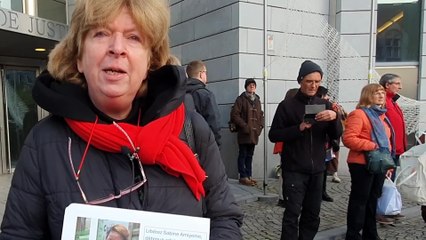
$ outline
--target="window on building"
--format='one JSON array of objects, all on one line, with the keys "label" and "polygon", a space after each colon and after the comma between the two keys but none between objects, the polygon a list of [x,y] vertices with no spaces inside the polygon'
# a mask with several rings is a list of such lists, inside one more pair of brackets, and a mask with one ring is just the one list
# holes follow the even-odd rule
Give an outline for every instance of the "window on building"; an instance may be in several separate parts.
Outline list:
[{"label": "window on building", "polygon": [[415,0],[378,0],[378,7],[377,17],[376,62],[419,62],[420,40],[420,29],[421,1]]},{"label": "window on building", "polygon": [[66,1],[64,0],[37,0],[38,10],[38,17],[47,19],[55,21],[62,23],[66,23]]},{"label": "window on building", "polygon": [[398,30],[392,30],[385,33],[384,40],[385,46],[384,44],[385,49],[384,53],[387,61],[391,61],[396,62],[401,61],[401,43],[402,33]]},{"label": "window on building", "polygon": [[23,12],[23,8],[22,1],[3,0],[2,0],[0,0],[0,8],[2,8],[12,10],[19,12]]},{"label": "window on building", "polygon": [[34,16],[51,20],[66,24],[66,0],[0,0],[0,8],[3,8],[19,12],[24,13],[28,15]]}]

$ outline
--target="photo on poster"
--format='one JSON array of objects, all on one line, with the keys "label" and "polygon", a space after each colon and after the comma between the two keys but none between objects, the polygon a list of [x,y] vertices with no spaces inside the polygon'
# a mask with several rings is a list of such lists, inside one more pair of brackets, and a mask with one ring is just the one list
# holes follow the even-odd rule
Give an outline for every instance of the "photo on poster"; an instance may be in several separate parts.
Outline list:
[{"label": "photo on poster", "polygon": [[125,222],[121,221],[117,221],[106,219],[100,219],[98,222],[98,228],[97,233],[96,240],[137,240],[139,239],[140,225],[139,223]]},{"label": "photo on poster", "polygon": [[75,236],[75,240],[84,240],[89,239],[90,232],[91,220],[90,218],[82,217],[77,217],[76,229]]}]

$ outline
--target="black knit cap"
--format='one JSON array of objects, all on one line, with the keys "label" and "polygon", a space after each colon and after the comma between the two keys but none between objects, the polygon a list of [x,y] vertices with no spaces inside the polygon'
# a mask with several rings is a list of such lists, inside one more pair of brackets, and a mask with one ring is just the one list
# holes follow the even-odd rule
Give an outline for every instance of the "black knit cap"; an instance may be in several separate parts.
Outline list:
[{"label": "black knit cap", "polygon": [[257,86],[256,82],[253,78],[249,78],[247,79],[246,79],[245,83],[244,88],[247,88],[248,85],[252,83],[256,84],[254,85]]},{"label": "black knit cap", "polygon": [[319,72],[321,76],[321,78],[323,77],[323,73],[321,67],[315,63],[309,60],[305,60],[301,65],[297,79],[298,83],[300,83],[305,76],[311,73],[315,72]]}]

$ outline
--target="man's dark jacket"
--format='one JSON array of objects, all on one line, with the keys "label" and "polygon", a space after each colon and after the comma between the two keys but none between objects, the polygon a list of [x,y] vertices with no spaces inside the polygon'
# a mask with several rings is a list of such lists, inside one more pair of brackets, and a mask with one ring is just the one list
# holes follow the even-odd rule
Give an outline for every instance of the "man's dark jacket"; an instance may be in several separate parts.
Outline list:
[{"label": "man's dark jacket", "polygon": [[264,114],[261,108],[260,98],[256,93],[254,99],[255,100],[251,100],[244,90],[237,98],[235,102],[231,111],[231,117],[232,121],[238,126],[238,144],[258,144],[259,137],[264,127]]},{"label": "man's dark jacket", "polygon": [[187,78],[187,93],[190,93],[192,95],[196,111],[202,115],[210,127],[214,134],[216,141],[219,147],[221,143],[220,126],[220,115],[218,107],[213,93],[209,90],[208,90],[203,82],[197,79],[193,78]]},{"label": "man's dark jacket", "polygon": [[305,105],[312,104],[325,104],[327,109],[331,110],[331,105],[329,101],[319,98],[315,96],[311,97],[306,96],[299,90],[297,94],[293,97],[282,101],[278,106],[269,133],[269,139],[273,142],[284,142],[284,148],[281,156],[282,160],[282,167],[284,171],[291,171],[305,173],[318,173],[325,170],[325,150],[327,139],[327,135],[332,139],[338,139],[342,133],[342,124],[338,117],[335,120],[326,122],[315,122],[311,128],[300,131],[299,126],[303,121],[305,110]]}]

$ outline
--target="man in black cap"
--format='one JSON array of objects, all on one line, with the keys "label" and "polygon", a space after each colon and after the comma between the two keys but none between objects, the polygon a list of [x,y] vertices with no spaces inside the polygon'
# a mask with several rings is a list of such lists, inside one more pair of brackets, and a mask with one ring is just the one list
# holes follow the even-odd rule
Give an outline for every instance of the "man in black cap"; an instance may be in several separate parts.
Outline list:
[{"label": "man in black cap", "polygon": [[300,85],[299,90],[294,97],[282,101],[278,106],[268,135],[271,142],[286,142],[281,154],[282,162],[283,190],[285,210],[283,215],[281,239],[314,239],[320,223],[319,215],[322,198],[323,175],[325,170],[325,160],[326,156],[325,147],[327,135],[332,139],[338,139],[342,133],[342,126],[338,116],[332,109],[331,103],[324,99],[319,98],[316,94],[322,81],[323,73],[319,65],[308,60],[302,63],[297,80]]},{"label": "man in black cap", "polygon": [[256,185],[256,181],[252,177],[252,161],[255,145],[257,145],[259,137],[264,126],[264,116],[261,107],[260,97],[255,93],[256,89],[256,82],[252,77],[245,80],[245,90],[236,100],[231,111],[231,121],[237,125],[239,150],[238,160],[239,182],[244,185],[252,186]]}]

